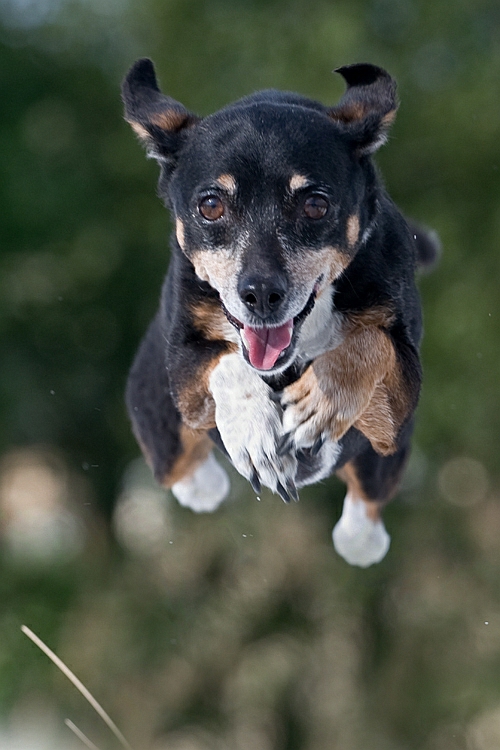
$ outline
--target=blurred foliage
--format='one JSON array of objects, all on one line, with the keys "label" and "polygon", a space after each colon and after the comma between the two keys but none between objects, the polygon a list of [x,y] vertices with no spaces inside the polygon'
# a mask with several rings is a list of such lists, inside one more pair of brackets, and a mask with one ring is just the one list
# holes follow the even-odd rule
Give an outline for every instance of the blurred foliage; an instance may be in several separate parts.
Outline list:
[{"label": "blurred foliage", "polygon": [[[102,747],[116,747],[74,689],[18,631],[23,621],[50,643],[101,700],[136,748],[296,750],[496,750],[500,743],[500,514],[497,452],[500,434],[499,374],[500,118],[500,8],[496,0],[316,0],[24,0],[5,0],[0,7],[0,79],[3,103],[0,124],[1,224],[0,279],[0,531],[2,542],[0,585],[0,746],[25,750],[73,746],[61,723],[67,714]],[[425,377],[414,452],[403,493],[385,514],[394,542],[385,562],[367,571],[351,569],[332,552],[329,532],[340,513],[343,488],[334,480],[303,492],[301,504],[290,509],[266,492],[259,503],[234,473],[231,500],[214,517],[193,516],[155,488],[132,439],[123,404],[124,382],[133,354],[155,308],[168,258],[169,219],[155,195],[156,165],[147,161],[122,118],[118,83],[130,64],[142,54],[154,58],[165,91],[202,115],[260,87],[286,88],[333,103],[344,88],[331,69],[350,62],[369,61],[384,66],[398,79],[401,107],[390,141],[377,158],[391,195],[406,213],[438,231],[444,248],[440,266],[421,280],[426,326],[423,354]]]}]

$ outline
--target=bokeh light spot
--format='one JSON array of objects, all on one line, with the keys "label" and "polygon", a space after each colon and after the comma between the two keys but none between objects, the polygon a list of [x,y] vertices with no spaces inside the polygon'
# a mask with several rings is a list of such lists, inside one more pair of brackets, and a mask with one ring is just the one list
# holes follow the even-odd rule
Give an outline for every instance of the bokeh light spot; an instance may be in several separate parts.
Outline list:
[{"label": "bokeh light spot", "polygon": [[489,490],[489,480],[487,471],[482,463],[469,457],[457,457],[448,461],[439,472],[438,481],[439,489],[448,502],[461,507],[467,507],[472,506],[483,500]]}]

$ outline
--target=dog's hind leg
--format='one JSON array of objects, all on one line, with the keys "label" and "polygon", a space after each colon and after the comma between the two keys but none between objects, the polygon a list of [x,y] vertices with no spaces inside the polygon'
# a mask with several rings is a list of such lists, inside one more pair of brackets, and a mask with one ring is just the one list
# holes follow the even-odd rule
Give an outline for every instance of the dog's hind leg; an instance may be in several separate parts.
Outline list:
[{"label": "dog's hind leg", "polygon": [[335,549],[349,564],[366,567],[379,562],[385,557],[390,545],[390,539],[381,517],[382,508],[390,501],[397,491],[408,456],[411,425],[408,426],[399,442],[400,447],[393,455],[382,456],[375,452],[371,446],[367,446],[363,452],[347,463],[337,472],[338,477],[347,483],[347,492],[344,502],[342,514],[333,531],[333,541]]},{"label": "dog's hind leg", "polygon": [[212,512],[218,507],[228,494],[230,487],[229,479],[225,471],[218,463],[212,453],[213,444],[206,432],[198,435],[196,431],[181,427],[181,441],[183,445],[183,451],[173,466],[169,475],[166,479],[166,486],[170,486],[175,497],[182,506],[191,508],[194,512]]},{"label": "dog's hind leg", "polygon": [[172,399],[167,370],[164,359],[164,340],[158,318],[154,318],[142,342],[130,372],[126,394],[126,401],[134,432],[142,451],[158,482],[166,488],[171,489],[180,504],[198,512],[207,512],[215,510],[229,492],[229,480],[224,470],[216,461],[212,454],[213,444],[206,431],[191,429],[182,424],[181,417]]}]

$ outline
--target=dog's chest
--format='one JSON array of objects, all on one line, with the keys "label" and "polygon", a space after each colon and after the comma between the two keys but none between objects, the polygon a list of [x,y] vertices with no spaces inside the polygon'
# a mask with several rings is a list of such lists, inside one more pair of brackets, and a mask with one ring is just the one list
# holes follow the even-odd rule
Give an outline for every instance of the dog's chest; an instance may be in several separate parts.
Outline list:
[{"label": "dog's chest", "polygon": [[334,289],[330,286],[316,301],[314,308],[303,324],[299,336],[297,348],[297,357],[301,363],[309,362],[328,351],[332,351],[342,343],[344,336],[343,318],[342,314],[335,310],[333,302]]}]

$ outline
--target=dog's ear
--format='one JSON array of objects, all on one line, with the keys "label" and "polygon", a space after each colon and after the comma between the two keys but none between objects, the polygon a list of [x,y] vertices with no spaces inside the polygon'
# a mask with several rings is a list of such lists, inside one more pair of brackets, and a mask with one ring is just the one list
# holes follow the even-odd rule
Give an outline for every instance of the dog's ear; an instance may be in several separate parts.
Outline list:
[{"label": "dog's ear", "polygon": [[157,81],[153,64],[151,60],[143,58],[134,63],[124,80],[122,86],[122,96],[125,107],[125,118],[147,148],[148,155],[162,162],[173,162],[185,138],[188,129],[198,122],[199,118],[187,110],[184,106],[173,99],[161,93]]},{"label": "dog's ear", "polygon": [[342,127],[355,145],[357,153],[361,155],[373,153],[386,141],[389,128],[395,118],[398,105],[396,93],[396,84],[393,78],[382,68],[369,64],[364,63],[345,66],[334,71],[341,74],[347,83],[347,89],[343,97],[336,106],[328,110],[329,116]]}]

